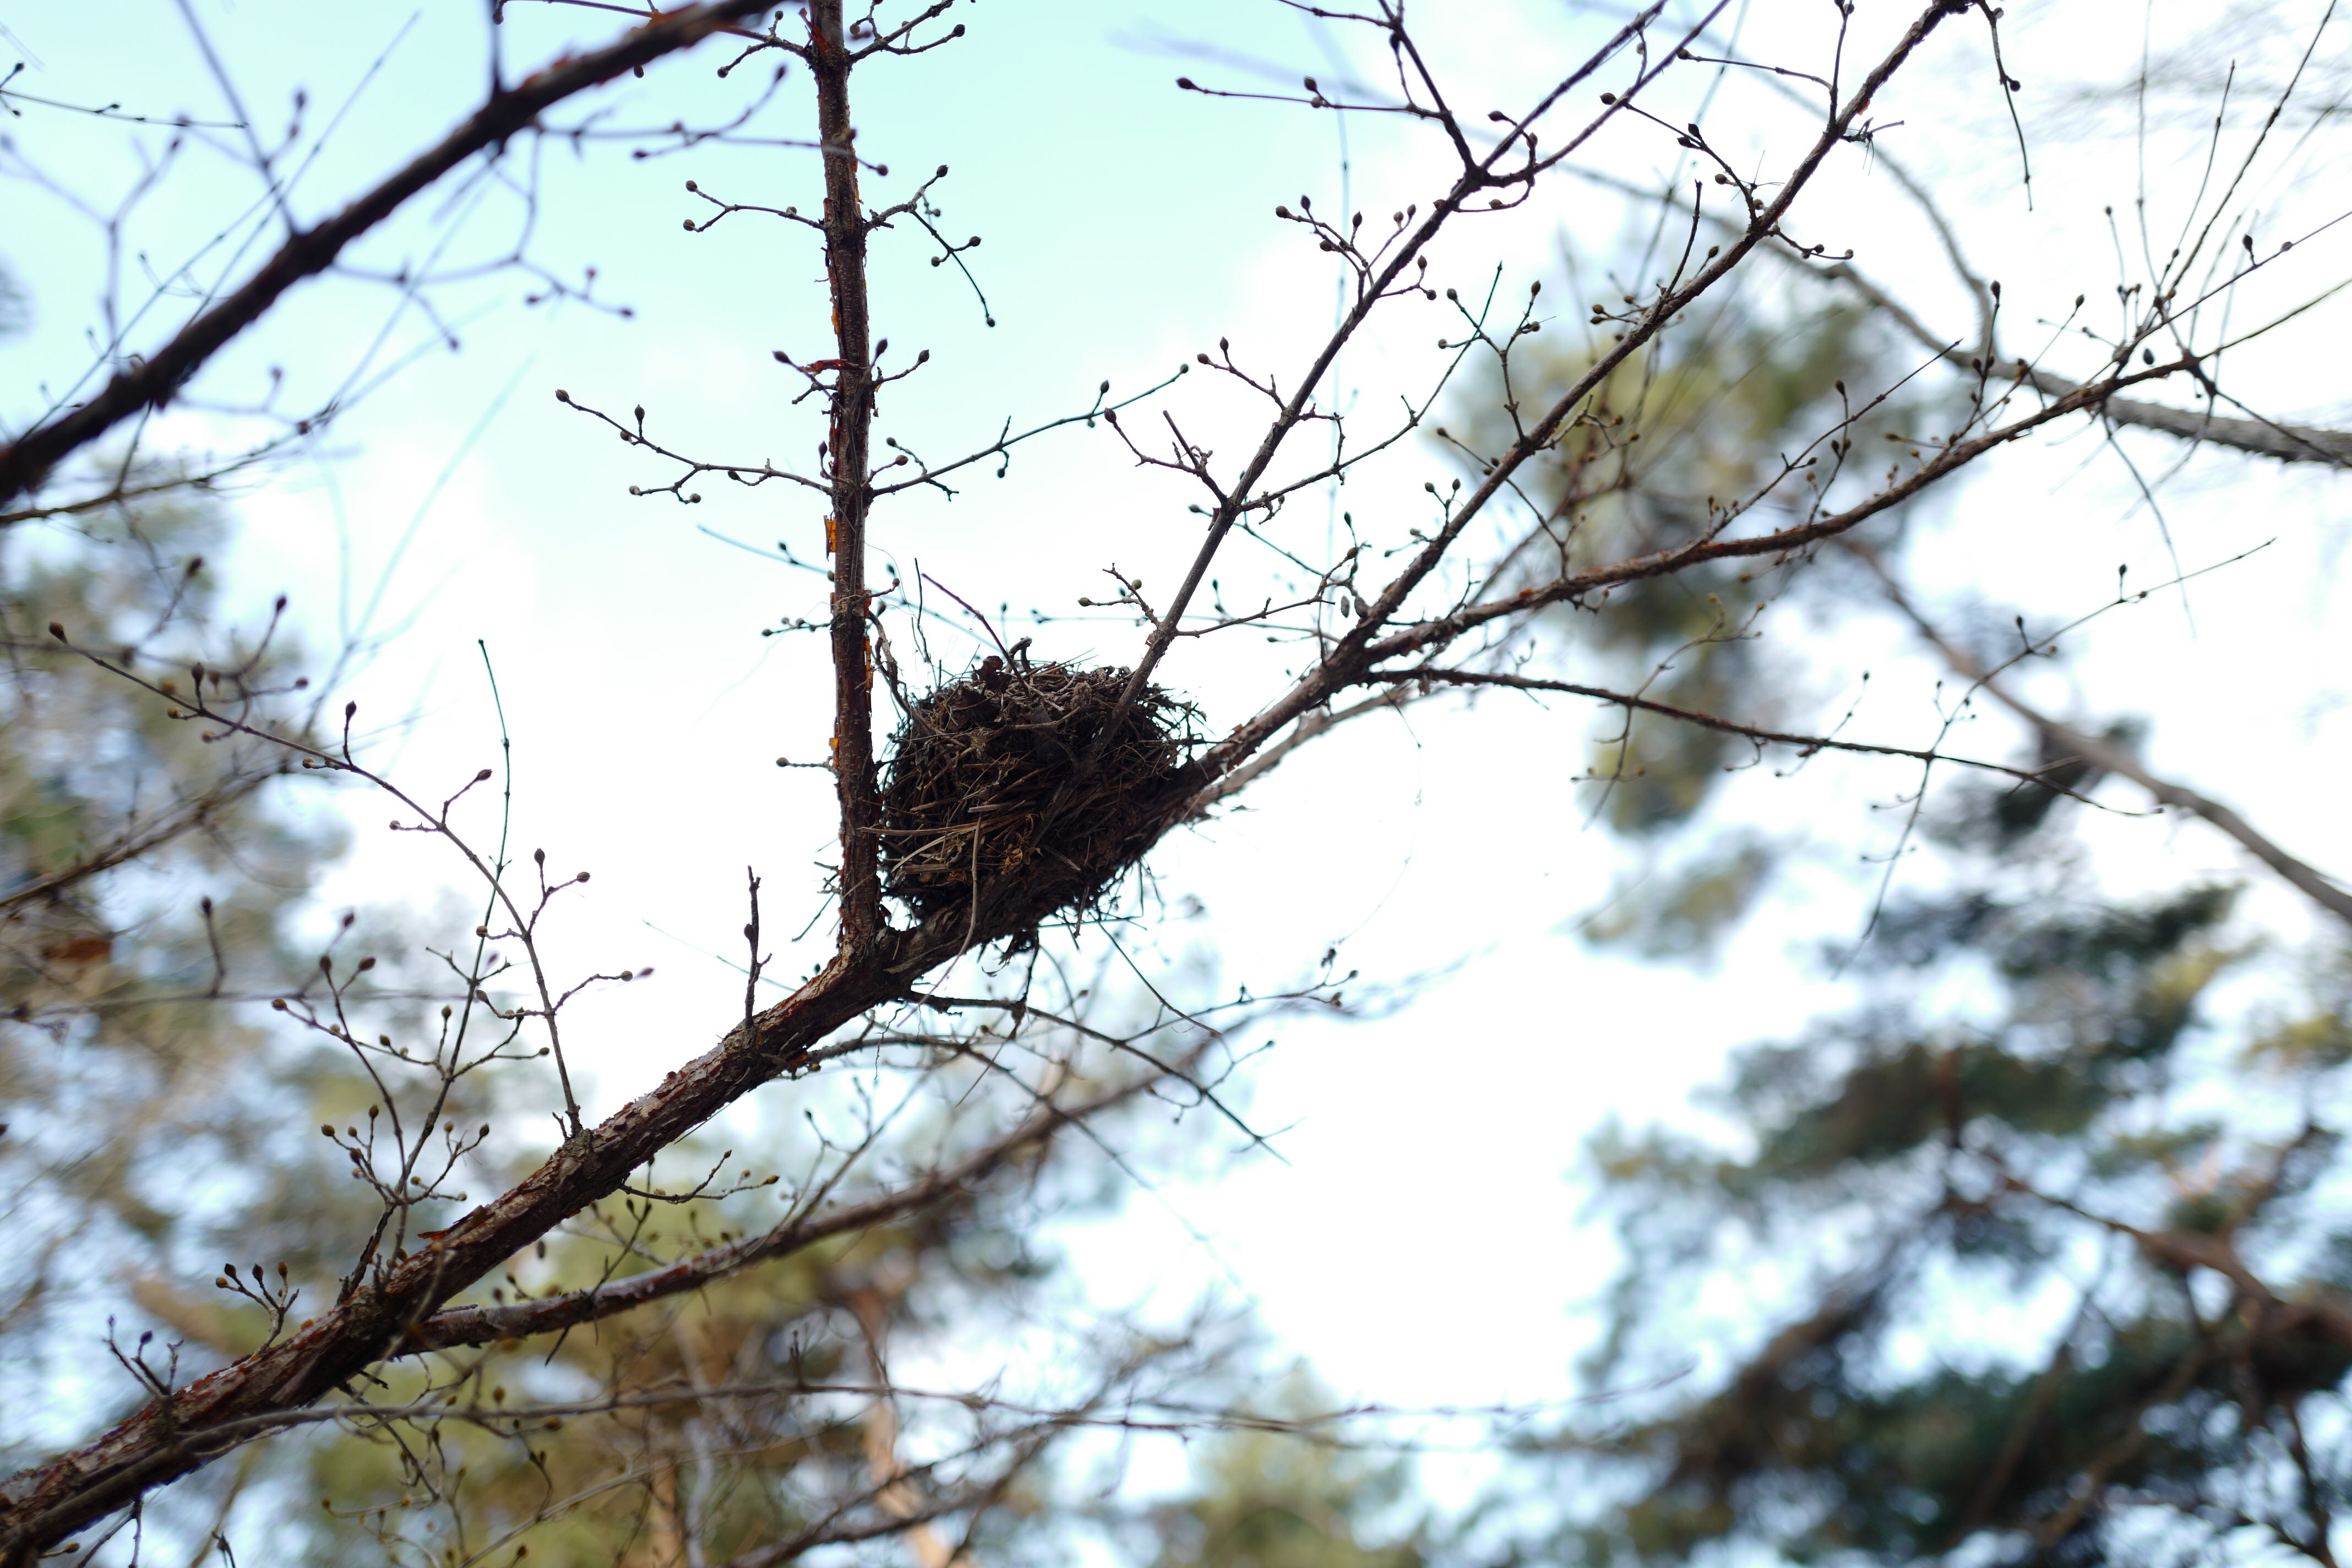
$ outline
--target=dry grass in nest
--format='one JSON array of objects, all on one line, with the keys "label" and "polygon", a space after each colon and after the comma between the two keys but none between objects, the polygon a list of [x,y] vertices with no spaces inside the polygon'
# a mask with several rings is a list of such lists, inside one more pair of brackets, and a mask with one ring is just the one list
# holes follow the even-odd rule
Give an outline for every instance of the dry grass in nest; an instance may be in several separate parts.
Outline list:
[{"label": "dry grass in nest", "polygon": [[1080,763],[1093,751],[1129,679],[1129,670],[1049,664],[1010,666],[991,657],[969,675],[917,700],[897,736],[881,796],[884,886],[920,917],[966,907],[992,930],[1008,914],[1015,924],[1063,907],[1087,904],[1150,844],[1181,783],[1178,773],[1198,739],[1191,731],[1193,709],[1147,684],[1091,772],[1081,781]]}]

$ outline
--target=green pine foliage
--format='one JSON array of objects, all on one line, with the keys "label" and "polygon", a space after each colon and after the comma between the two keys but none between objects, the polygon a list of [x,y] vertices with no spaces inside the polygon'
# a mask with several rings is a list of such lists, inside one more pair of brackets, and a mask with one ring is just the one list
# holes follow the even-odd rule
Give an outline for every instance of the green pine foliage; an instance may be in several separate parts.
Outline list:
[{"label": "green pine foliage", "polygon": [[[1230,1431],[1202,1445],[1194,1460],[1194,1493],[1155,1511],[1150,1521],[1162,1547],[1154,1561],[1158,1568],[1420,1568],[1433,1561],[1423,1528],[1400,1521],[1400,1510],[1410,1500],[1410,1466],[1334,1445],[1329,1433],[1275,1429]],[[1296,1371],[1281,1390],[1280,1409],[1295,1418],[1328,1406],[1309,1379]]]},{"label": "green pine foliage", "polygon": [[[2330,1184],[2336,1144],[2318,1110],[2340,1093],[2338,1043],[2352,1022],[2340,989],[2266,1026],[2213,1014],[2218,983],[2255,956],[2228,936],[2229,890],[2198,887],[2141,907],[2066,907],[1963,894],[1908,905],[1864,958],[1895,999],[1960,975],[1993,1003],[1980,1018],[1896,999],[1742,1056],[1721,1100],[1727,1140],[1611,1131],[1593,1151],[1625,1255],[1592,1376],[1619,1387],[1685,1372],[1642,1416],[1559,1443],[1622,1489],[1616,1507],[1571,1532],[1594,1561],[1682,1562],[1709,1546],[1748,1542],[1793,1561],[2070,1561],[2189,1554],[2243,1536],[2325,1556],[2324,1530],[2347,1476],[2337,1386],[2352,1364],[2352,1298]],[[1703,1336],[1672,1301],[1718,1307]]]}]

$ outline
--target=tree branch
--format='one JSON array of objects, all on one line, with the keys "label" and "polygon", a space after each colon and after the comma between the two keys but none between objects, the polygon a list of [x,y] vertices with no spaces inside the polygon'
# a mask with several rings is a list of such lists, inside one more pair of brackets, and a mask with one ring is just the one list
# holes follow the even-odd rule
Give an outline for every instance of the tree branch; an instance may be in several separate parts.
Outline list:
[{"label": "tree branch", "polygon": [[750,1267],[785,1257],[832,1237],[861,1232],[912,1214],[984,1180],[1024,1152],[1049,1142],[1063,1127],[1105,1111],[1149,1089],[1162,1076],[1154,1073],[1076,1106],[1045,1105],[1003,1137],[898,1190],[825,1213],[792,1218],[764,1233],[693,1255],[663,1268],[593,1288],[509,1305],[469,1305],[442,1310],[417,1326],[410,1337],[410,1348],[440,1350],[526,1337],[607,1318],[654,1300],[688,1291]]},{"label": "tree branch", "polygon": [[855,61],[845,40],[843,0],[812,0],[807,14],[810,39],[808,58],[815,81],[825,193],[824,231],[837,350],[832,391],[829,446],[833,514],[826,530],[834,563],[830,636],[835,682],[834,766],[840,816],[841,942],[844,952],[865,952],[874,944],[881,929],[878,820],[871,718],[872,673],[867,637],[868,595],[865,585],[866,519],[873,495],[869,455],[874,389],[866,261],[868,226],[860,199],[847,84]]},{"label": "tree branch", "polygon": [[[2116,424],[2152,430],[2286,462],[2316,462],[2337,468],[2352,468],[2352,431],[2229,416],[2109,395],[2094,403],[2096,413]],[[1843,285],[1893,321],[1904,334],[1940,360],[1963,367],[1984,351],[1955,346],[1950,338],[1937,335],[1902,300],[1848,259],[1825,263],[1800,253],[1775,249],[1770,254],[1806,275]],[[1584,181],[1634,199],[1673,205],[1680,199],[1680,191],[1662,191],[1601,172],[1577,168],[1570,171]],[[2070,398],[2096,383],[2080,383],[2035,366],[2026,379],[2042,396]],[[1927,194],[1882,152],[1878,158],[1914,197],[1941,234],[1949,232]],[[1954,250],[1952,259],[1963,283],[1981,297],[1984,286]],[[1716,233],[1738,234],[1742,226],[1709,213],[1700,220]]]},{"label": "tree branch", "polygon": [[746,1029],[740,1023],[719,1045],[600,1123],[570,1137],[545,1163],[509,1192],[464,1216],[418,1253],[396,1261],[380,1284],[370,1284],[293,1335],[150,1404],[94,1441],[0,1483],[0,1566],[22,1568],[67,1535],[156,1486],[199,1468],[216,1451],[181,1435],[231,1420],[309,1405],[375,1361],[414,1347],[413,1337],[435,1309],[570,1216],[618,1189],[630,1173],[737,1099],[793,1066],[816,1040],[900,990],[878,953],[856,965],[836,961]]},{"label": "tree branch", "polygon": [[[1519,468],[1552,443],[1592,391],[1774,235],[1795,202],[1874,97],[1953,10],[1944,0],[1937,0],[1918,15],[1843,106],[1827,116],[1822,130],[1767,205],[1757,206],[1737,239],[1680,287],[1665,290],[1496,461],[1349,630],[1288,693],[1236,730],[1200,759],[1203,772],[1213,779],[1239,763],[1286,724],[1316,708],[1372,665],[1446,637],[1424,636],[1431,622],[1373,643],[1374,632],[1391,622],[1412,594],[1444,562],[1472,521],[1511,485]],[[1656,575],[1695,564],[1707,553],[1772,553],[1780,547],[1759,541],[1706,541],[1621,564],[1630,576]],[[1894,488],[1868,506],[1874,511],[1894,504],[1897,495],[1929,483],[1928,475],[1967,460],[1949,448],[1919,470],[1908,486]],[[1555,601],[1528,592],[1490,611],[1496,616]],[[1801,545],[1807,529],[1790,529],[1780,535]],[[1437,626],[1473,625],[1458,612]],[[1969,458],[1996,443],[1971,443]],[[1831,519],[1813,525],[1838,531]]]},{"label": "tree branch", "polygon": [[2352,924],[2352,893],[2321,872],[2277,846],[2226,805],[2154,774],[2126,749],[2052,718],[1992,681],[1990,672],[1949,639],[1913,605],[1897,582],[1872,552],[1856,546],[1853,551],[1876,575],[1889,599],[1953,668],[2073,755],[2102,770],[2130,779],[2162,805],[2185,810],[2204,819],[2237,842],[2327,911]]},{"label": "tree branch", "polygon": [[143,407],[163,405],[219,350],[263,316],[293,287],[331,266],[344,248],[465,161],[529,128],[543,110],[576,94],[683,48],[765,7],[770,0],[709,0],[653,19],[602,49],[550,66],[509,89],[499,90],[439,142],[321,225],[295,232],[245,285],[200,313],[155,352],[117,372],[99,395],[79,407],[35,426],[0,449],[0,506],[36,488],[63,460]]},{"label": "tree branch", "polygon": [[1833,736],[1779,731],[1630,693],[1560,680],[1497,672],[1490,673],[1428,667],[1367,672],[1362,680],[1493,688],[1580,696],[1630,710],[1646,711],[1719,732],[1742,737],[1757,743],[1794,746],[1803,757],[1825,750],[1893,757],[1993,772],[2063,794],[2073,794],[2048,780],[2049,767],[2021,768],[1934,750],[1839,740]]}]

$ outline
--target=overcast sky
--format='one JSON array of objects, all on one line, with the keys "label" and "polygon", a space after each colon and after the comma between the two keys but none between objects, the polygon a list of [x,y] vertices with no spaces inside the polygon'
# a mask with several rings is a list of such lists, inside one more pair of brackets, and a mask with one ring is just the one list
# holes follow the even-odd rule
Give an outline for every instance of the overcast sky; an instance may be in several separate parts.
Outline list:
[{"label": "overcast sky", "polygon": [[[198,384],[216,405],[253,400],[282,364],[289,405],[421,347],[297,463],[236,503],[247,531],[226,574],[247,603],[289,591],[304,636],[327,647],[383,586],[376,624],[407,627],[359,683],[363,720],[417,719],[387,752],[429,795],[497,759],[478,637],[488,645],[512,731],[522,841],[596,879],[558,934],[574,968],[655,963],[656,978],[581,1011],[571,1026],[607,1109],[709,1044],[741,1005],[731,975],[746,862],[769,879],[772,930],[808,919],[833,829],[826,778],[774,763],[824,752],[831,682],[816,639],[758,634],[823,606],[823,583],[710,536],[819,557],[821,508],[798,494],[700,481],[698,507],[628,495],[672,476],[556,401],[558,387],[699,453],[807,461],[821,427],[771,352],[828,353],[819,257],[808,230],[746,212],[701,235],[689,177],[723,199],[815,209],[810,154],[769,144],[632,159],[646,139],[514,148],[508,171],[537,177],[531,260],[633,315],[521,301],[532,282],[510,269],[441,295],[458,353],[386,288],[342,279],[307,289]],[[1811,962],[1817,939],[1858,930],[1906,769],[1821,761],[1795,778],[1744,777],[1725,818],[1818,844],[1780,900],[1705,974],[1665,973],[1586,953],[1569,932],[1622,871],[1562,780],[1587,762],[1593,714],[1496,702],[1357,725],[1249,791],[1249,808],[1172,838],[1151,860],[1170,901],[1200,900],[1142,962],[1268,991],[1307,973],[1329,944],[1373,980],[1434,975],[1420,1004],[1380,1023],[1287,1027],[1249,1073],[1253,1113],[1286,1156],[1171,1189],[1074,1242],[1102,1300],[1181,1302],[1230,1277],[1345,1395],[1418,1403],[1547,1397],[1570,1391],[1578,1303],[1608,1271],[1606,1238],[1578,1226],[1577,1147],[1600,1116],[1668,1116],[1734,1046],[1789,1029],[1847,994]],[[1271,208],[1304,195],[1382,215],[1436,189],[1444,157],[1389,118],[1330,116],[1177,92],[1176,74],[1257,90],[1256,64],[1342,79],[1380,59],[1269,0],[1055,5],[987,0],[951,48],[859,74],[857,120],[872,202],[948,163],[937,194],[998,324],[919,231],[877,240],[877,331],[931,363],[885,396],[883,429],[937,458],[1168,375],[1218,336],[1288,382],[1331,317],[1331,270]],[[2352,765],[2339,562],[2348,526],[2341,486],[2204,456],[2165,495],[2172,547],[2193,568],[2273,541],[2191,595],[2105,617],[2038,679],[2060,708],[2153,716],[2148,755],[2328,870],[2352,869],[2341,802]],[[2013,5],[2010,54],[2035,168],[2031,208],[1979,34],[1957,26],[1876,109],[1885,147],[1936,184],[1984,271],[2005,279],[2013,347],[2117,280],[2104,207],[2129,217],[2139,180],[2128,109],[2068,89],[2127,79],[2140,44],[2107,5]],[[1183,489],[1083,426],[1036,440],[946,498],[917,494],[877,514],[877,551],[990,610],[1048,608],[1040,654],[1128,663],[1140,634],[1076,608],[1109,567],[1171,584],[1197,540]],[[307,88],[310,128],[345,116],[291,195],[298,214],[324,213],[461,118],[488,73],[482,7],[446,0],[408,9],[199,0],[196,11],[265,135]],[[2167,549],[2123,466],[2073,427],[1966,483],[1936,507],[1918,574],[1948,603],[1979,588],[2052,623],[2111,597],[2119,562],[2141,583],[2168,575]],[[24,90],[64,101],[233,119],[175,6],[0,5]],[[5,417],[18,424],[84,370],[103,234],[13,164],[0,193],[0,256],[33,297],[33,331],[0,346]],[[1524,100],[1613,24],[1598,10],[1528,0],[1455,0],[1425,13],[1433,59],[1475,113]],[[1566,180],[1526,211],[1460,226],[1433,269],[1446,286],[1560,284],[1562,247],[1605,265],[1629,222],[1614,200]],[[1955,338],[1971,325],[1925,230],[1868,155],[1845,153],[1803,227],[1906,291]],[[132,218],[122,267],[175,267],[259,195],[229,157],[198,143]],[[715,46],[551,117],[610,129],[721,120],[759,94],[762,64],[719,83]],[[519,226],[513,189],[452,182],[361,252],[371,267],[505,254]],[[5,127],[20,157],[102,211],[157,138],[32,107]],[[2242,353],[2233,374],[2278,416],[2341,416],[2342,312],[2328,308]],[[2091,831],[2106,883],[2126,892],[2250,869],[2233,847],[2194,824],[2117,816]],[[1836,651],[1874,679],[1850,733],[1915,745],[1934,733],[1934,675],[1891,626]],[[1290,653],[1242,637],[1185,646],[1164,668],[1222,731],[1265,698]],[[1432,306],[1349,352],[1339,379],[1366,416],[1429,384],[1449,321]],[[457,875],[353,798],[359,837],[337,898],[425,900]],[[1710,136],[1771,169],[1803,129],[1769,91],[1734,81],[1710,109]],[[1342,500],[1391,531],[1421,517],[1443,456],[1410,442]],[[2176,223],[2198,157],[2190,81],[2158,101],[2148,188]],[[505,48],[513,71],[611,32],[618,18],[511,1]],[[2335,230],[2238,306],[2248,319],[2322,290],[2348,270]],[[2334,214],[2292,163],[2254,195],[2263,247]],[[1822,5],[1753,0],[1748,46],[1816,62]],[[1188,384],[1167,405],[1223,453],[1246,437],[1248,408]],[[1593,161],[1635,179],[1668,167],[1670,142],[1623,132]],[[804,137],[808,84],[794,74],[747,135]],[[2248,921],[2297,938],[2310,926],[2297,900],[2257,880]],[[193,443],[232,438],[238,421],[184,414],[165,432]],[[1853,58],[1908,15],[1863,0]],[[2151,14],[2159,49],[2210,8],[2165,4]],[[1988,718],[1965,743],[1999,755],[2018,738]],[[2086,375],[2095,354],[2061,342],[2048,363]],[[1823,689],[1811,710],[1831,721],[1855,691]],[[2281,45],[2255,31],[2238,45],[2268,67]],[[830,942],[822,922],[783,968]]]}]

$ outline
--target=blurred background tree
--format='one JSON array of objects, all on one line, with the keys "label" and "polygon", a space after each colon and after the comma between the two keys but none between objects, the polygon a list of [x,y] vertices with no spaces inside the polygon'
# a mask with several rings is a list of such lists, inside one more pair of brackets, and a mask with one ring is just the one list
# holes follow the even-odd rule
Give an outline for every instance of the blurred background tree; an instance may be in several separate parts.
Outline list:
[{"label": "blurred background tree", "polygon": [[2335,1113],[2352,1025],[2340,966],[2288,987],[2273,965],[2265,1002],[2216,1013],[2211,1000],[2231,973],[2264,957],[2229,932],[2230,891],[2210,886],[2124,908],[2058,884],[2025,897],[1978,889],[1899,900],[1859,958],[1880,999],[1790,1041],[1745,1051],[1720,1103],[1732,1140],[1615,1132],[1596,1143],[1593,1160],[1625,1254],[1592,1376],[1619,1384],[1686,1372],[1667,1395],[1559,1443],[1615,1500],[1546,1546],[1598,1561],[1685,1561],[1704,1544],[1744,1542],[1796,1560],[1929,1561],[1964,1551],[1994,1562],[2179,1561],[2212,1552],[2296,1552],[2326,1563],[2347,1473],[2339,1384],[2352,1363],[2352,1307]]},{"label": "blurred background tree", "polygon": [[1436,1542],[1427,1521],[1413,1521],[1412,1468],[1402,1458],[1368,1453],[1350,1446],[1343,1425],[1285,1428],[1283,1422],[1327,1421],[1336,1401],[1302,1368],[1294,1368],[1268,1403],[1269,1429],[1230,1431],[1205,1440],[1194,1452],[1191,1467],[1196,1490],[1162,1503],[1144,1517],[1158,1545],[1157,1555],[1135,1554],[1160,1568],[1423,1568]]},{"label": "blurred background tree", "polygon": [[[220,627],[215,574],[203,562],[224,544],[221,510],[201,494],[167,495],[53,524],[0,529],[0,632],[9,664],[0,689],[0,1181],[13,1258],[0,1307],[9,1440],[55,1436],[37,1387],[61,1330],[121,1285],[161,1306],[168,1279],[235,1238],[242,1246],[264,1215],[304,1225],[311,1185],[277,1128],[288,1111],[281,1095],[254,1093],[260,1078],[278,1075],[299,1101],[306,1071],[240,1004],[298,985],[291,922],[342,841],[336,822],[283,796],[284,752],[240,736],[209,737],[142,692],[61,647],[46,628],[65,625],[102,644],[151,647],[187,681],[189,666],[205,666],[269,701],[284,648],[241,642]],[[278,1159],[250,1161],[248,1152],[276,1143]]]},{"label": "blurred background tree", "polygon": [[[1821,938],[1813,963],[1862,990],[1855,1008],[1738,1055],[1699,1131],[1611,1125],[1588,1151],[1596,1212],[1612,1219],[1621,1251],[1586,1384],[1631,1393],[1525,1447],[1531,1468],[1497,1487],[1490,1517],[1542,1522],[1477,1528],[1452,1545],[1472,1561],[1678,1563],[1696,1561],[2059,1563],[2336,1560],[2352,1467],[2352,1273],[2340,1141],[2352,1051],[2352,946],[2331,911],[2303,947],[2232,919],[2239,885],[2204,880],[2126,900],[2103,891],[2083,814],[2137,807],[2139,716],[2060,722],[2024,708],[2019,778],[1989,783],[1926,774],[1864,858],[1895,859],[1856,932]],[[1906,546],[1934,524],[1911,516],[1874,547],[1801,573],[1726,571],[1647,581],[1559,621],[1553,647],[1509,668],[1733,722],[1717,729],[1622,701],[1595,724],[1580,808],[1625,846],[1620,888],[1574,925],[1591,945],[1702,965],[1798,864],[1853,847],[1821,822],[1766,834],[1716,812],[1725,779],[1759,762],[1757,729],[1835,733],[1817,710],[1852,669],[1838,652],[1891,621],[1950,665],[1957,713],[2003,691],[1988,673],[2060,657],[2000,605],[1964,603],[1938,627],[1906,583]],[[1674,547],[1716,527],[1721,496],[1752,493],[1784,465],[1837,467],[1844,453],[1803,453],[1853,384],[1900,384],[1919,350],[1847,268],[1794,268],[1783,289],[1728,298],[1711,327],[1620,370],[1587,420],[1547,458],[1535,499],[1549,521],[1518,548],[1579,562]],[[1448,441],[1472,464],[1508,437],[1511,407],[1573,377],[1588,359],[1557,347],[1468,393]],[[1908,445],[1964,412],[1927,393],[1874,408],[1853,445]],[[1751,628],[1775,605],[1806,616],[1810,636],[1763,645]]]}]

